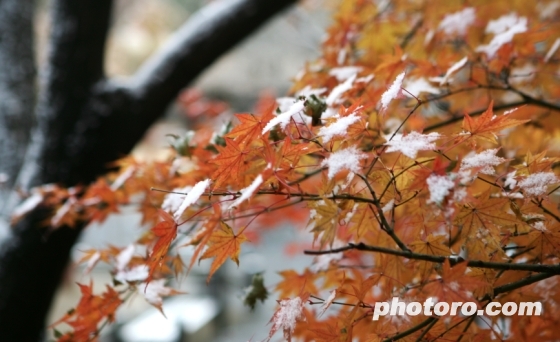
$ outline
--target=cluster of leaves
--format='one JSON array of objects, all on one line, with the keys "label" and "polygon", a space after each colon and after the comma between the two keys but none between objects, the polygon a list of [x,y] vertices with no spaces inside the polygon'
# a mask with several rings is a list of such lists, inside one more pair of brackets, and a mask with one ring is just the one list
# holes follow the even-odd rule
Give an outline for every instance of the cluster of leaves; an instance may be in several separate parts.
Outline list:
[{"label": "cluster of leaves", "polygon": [[[560,275],[560,215],[555,168],[559,160],[560,127],[555,119],[560,109],[559,61],[558,55],[560,24],[555,19],[560,9],[558,2],[496,1],[441,2],[436,7],[429,1],[390,1],[348,0],[341,3],[322,49],[322,57],[308,65],[295,82],[291,97],[277,99],[264,95],[252,113],[237,114],[237,125],[227,125],[219,132],[204,126],[176,143],[176,153],[166,162],[146,164],[129,158],[119,161],[121,171],[106,176],[87,188],[66,190],[51,186],[36,190],[17,214],[39,205],[56,207],[51,223],[52,228],[80,220],[102,220],[121,205],[135,203],[153,228],[129,247],[87,251],[83,260],[91,269],[99,260],[114,264],[116,285],[101,296],[93,296],[89,287],[81,285],[84,297],[74,313],[62,319],[75,329],[59,338],[96,337],[103,320],[111,321],[117,305],[136,290],[161,309],[161,297],[174,292],[163,285],[166,278],[189,270],[197,260],[214,257],[208,278],[229,258],[236,263],[243,244],[258,238],[258,234],[284,217],[313,233],[315,244],[305,253],[316,256],[311,266],[301,273],[289,270],[281,273],[283,279],[276,287],[280,299],[278,311],[272,316],[270,338],[280,330],[288,341],[293,336],[312,341],[477,340],[552,340],[558,335],[557,310],[560,300],[556,275]],[[543,316],[480,317],[472,316],[397,316],[371,321],[374,303],[397,297],[404,301],[476,301],[481,308],[493,301],[541,301],[545,307]],[[188,267],[176,252],[181,248],[192,248],[194,252]],[[86,305],[100,309],[94,317],[80,309]],[[266,297],[259,279],[260,296],[248,300],[251,305]],[[173,189],[171,194],[150,189]]]}]

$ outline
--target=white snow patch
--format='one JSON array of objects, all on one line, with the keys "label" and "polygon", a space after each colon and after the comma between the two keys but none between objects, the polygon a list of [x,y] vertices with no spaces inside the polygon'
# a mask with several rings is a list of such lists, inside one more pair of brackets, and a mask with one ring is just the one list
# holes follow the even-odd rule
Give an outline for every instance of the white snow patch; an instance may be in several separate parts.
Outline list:
[{"label": "white snow patch", "polygon": [[123,249],[116,257],[116,266],[118,270],[124,270],[127,266],[130,261],[131,260],[135,250],[134,244],[130,244],[130,245]]},{"label": "white snow patch", "polygon": [[560,7],[560,1],[552,1],[554,2],[545,3],[539,2],[536,6],[540,13],[539,12],[540,19],[545,20],[553,18],[556,13]]},{"label": "white snow patch", "polygon": [[263,181],[262,175],[259,174],[248,187],[245,188],[240,190],[241,194],[241,196],[236,199],[228,208],[229,209],[234,208],[232,207],[237,207],[244,201],[250,198],[253,193],[257,190],[262,183]]},{"label": "white snow patch", "polygon": [[517,181],[514,177],[516,176],[516,171],[511,171],[513,172],[508,173],[505,181],[504,186],[509,188],[512,189],[517,185]]},{"label": "white snow patch", "polygon": [[38,191],[36,191],[29,197],[15,208],[13,211],[12,216],[15,217],[20,217],[26,214],[36,208],[43,200],[43,195]]},{"label": "white snow patch", "polygon": [[340,82],[346,81],[348,79],[354,76],[363,69],[362,67],[354,66],[344,66],[342,67],[338,67],[334,68],[329,71],[329,75],[333,76]]},{"label": "white snow patch", "polygon": [[209,185],[210,185],[211,179],[206,179],[206,180],[198,182],[188,193],[185,197],[182,203],[174,214],[173,216],[176,221],[180,219],[184,211],[191,205],[195,203],[199,199]]},{"label": "white snow patch", "polygon": [[544,58],[544,61],[545,63],[549,61],[550,59],[554,54],[560,46],[560,38],[557,38],[547,53]]},{"label": "white snow patch", "polygon": [[130,282],[142,281],[148,278],[149,274],[149,267],[146,265],[138,265],[129,269],[123,270],[119,270],[115,276],[115,279],[121,283]]},{"label": "white snow patch", "polygon": [[430,81],[435,82],[439,82],[440,86],[442,86],[451,81],[451,77],[450,76],[460,69],[466,65],[468,61],[468,57],[464,57],[464,58],[454,64],[447,70],[445,75],[443,76],[445,77],[433,77],[429,79]]},{"label": "white snow patch", "polygon": [[413,131],[405,136],[399,133],[395,134],[392,140],[386,142],[385,145],[390,146],[385,152],[393,152],[398,151],[410,158],[415,159],[419,150],[434,150],[437,146],[432,142],[440,138],[440,134],[436,132],[432,132],[426,135]]},{"label": "white snow patch", "polygon": [[381,108],[382,110],[386,110],[391,101],[397,97],[401,91],[401,89],[405,74],[405,72],[403,72],[397,76],[395,80],[389,88],[382,94],[381,99]]},{"label": "white snow patch", "polygon": [[442,203],[446,196],[449,195],[450,191],[455,185],[455,184],[448,175],[437,175],[433,174],[428,177],[426,181],[430,192],[430,199],[427,201],[430,203],[438,203],[438,204]]},{"label": "white snow patch", "polygon": [[[164,198],[161,208],[164,210],[172,213],[177,211],[184,199],[187,193],[192,190],[192,186],[187,186],[182,188],[174,188],[171,193],[168,193]],[[183,192],[184,194],[179,194]]]},{"label": "white snow patch", "polygon": [[51,226],[55,227],[59,226],[61,221],[68,212],[72,209],[72,205],[76,203],[77,201],[74,197],[70,197],[62,206],[58,208],[55,214],[51,219],[50,222],[51,222]]},{"label": "white snow patch", "polygon": [[526,32],[527,30],[527,17],[519,17],[514,13],[510,13],[510,14],[502,16],[496,20],[491,20],[487,25],[485,32],[494,34],[493,38],[488,45],[482,45],[476,48],[476,52],[484,52],[490,58],[492,59],[501,46],[510,42],[516,34]]},{"label": "white snow patch", "polygon": [[359,120],[359,116],[355,113],[351,113],[353,114],[343,117],[338,117],[337,121],[333,122],[327,126],[324,126],[319,129],[318,135],[323,137],[323,142],[325,143],[330,141],[333,137],[338,136],[343,136],[347,134],[348,127]]},{"label": "white snow patch", "polygon": [[124,172],[120,174],[117,178],[111,185],[110,190],[115,191],[121,187],[125,182],[127,180],[133,175],[136,168],[135,166],[129,166]]},{"label": "white snow patch", "polygon": [[527,63],[520,67],[516,67],[511,70],[508,80],[511,84],[517,85],[526,82],[531,81],[534,77],[537,70],[535,66],[531,63]]},{"label": "white snow patch", "polygon": [[353,83],[356,78],[356,74],[352,75],[354,76],[350,76],[347,80],[340,84],[335,87],[328,96],[326,100],[326,104],[329,106],[332,106],[338,101],[342,94],[351,89],[352,89]]},{"label": "white snow patch", "polygon": [[[318,96],[326,92],[328,88],[322,87],[324,88],[312,88],[308,85],[305,86],[305,87],[296,93],[296,97],[304,96],[305,98],[309,97],[313,95]],[[290,106],[296,100],[293,98],[284,98],[287,99],[291,99]],[[289,106],[284,110],[284,111],[290,108],[289,107]]]},{"label": "white snow patch", "polygon": [[263,128],[262,135],[269,131],[278,124],[280,124],[281,128],[284,130],[290,121],[293,116],[304,111],[305,106],[304,104],[304,100],[299,100],[291,105],[289,109],[277,115],[276,117],[269,121],[267,125]]},{"label": "white snow patch", "polygon": [[525,194],[532,196],[536,196],[546,194],[548,186],[553,184],[558,183],[559,180],[553,172],[537,172],[539,173],[532,174],[527,177],[519,182],[518,185],[524,190]]},{"label": "white snow patch", "polygon": [[171,294],[172,290],[169,288],[164,286],[165,282],[165,279],[158,279],[152,281],[148,284],[143,283],[138,286],[139,292],[143,295],[147,302],[155,306],[160,307],[162,304],[162,296],[166,296]]},{"label": "white snow patch", "polygon": [[474,8],[469,7],[460,11],[449,14],[445,16],[438,26],[438,30],[443,31],[447,36],[455,34],[460,35],[465,35],[469,27],[473,24],[476,19],[476,13]]},{"label": "white snow patch", "polygon": [[403,88],[405,89],[404,94],[409,97],[413,96],[418,97],[420,93],[425,92],[433,94],[439,94],[440,90],[436,87],[432,86],[425,78],[416,78],[411,80],[407,80]]},{"label": "white snow patch", "polygon": [[317,317],[320,318],[332,303],[336,297],[337,291],[335,288],[334,290],[332,290],[329,296],[324,302],[319,309],[319,311]]},{"label": "white snow patch", "polygon": [[326,166],[329,168],[328,173],[328,178],[331,179],[338,173],[343,170],[348,170],[355,173],[358,173],[360,168],[360,159],[366,159],[367,155],[359,151],[355,146],[351,146],[351,147],[344,149],[331,153],[327,159],[323,160],[320,166],[322,167]]},{"label": "white snow patch", "polygon": [[395,202],[394,199],[392,199],[383,206],[382,211],[383,213],[388,212],[392,210],[393,210]]},{"label": "white snow patch", "polygon": [[461,164],[460,171],[467,169],[480,168],[479,173],[491,175],[495,173],[494,167],[505,161],[505,159],[500,157],[496,156],[498,149],[489,149],[479,153],[471,153],[464,157]]},{"label": "white snow patch", "polygon": [[274,316],[271,321],[273,324],[272,330],[277,330],[282,329],[285,333],[286,337],[286,332],[293,333],[296,325],[296,320],[304,318],[302,311],[303,307],[303,303],[300,297],[296,297],[292,299],[287,299],[279,301],[280,307],[278,311]]}]

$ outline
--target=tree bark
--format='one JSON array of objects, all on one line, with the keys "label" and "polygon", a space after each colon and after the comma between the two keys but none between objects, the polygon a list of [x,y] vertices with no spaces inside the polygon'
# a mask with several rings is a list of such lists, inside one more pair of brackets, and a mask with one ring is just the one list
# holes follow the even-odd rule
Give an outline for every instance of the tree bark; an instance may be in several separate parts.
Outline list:
[{"label": "tree bark", "polygon": [[[163,114],[166,108],[179,92],[217,58],[252,32],[272,16],[296,1],[292,0],[230,0],[216,1],[192,16],[163,49],[145,64],[131,80],[120,84],[105,78],[103,71],[104,46],[110,19],[112,0],[54,0],[53,23],[47,69],[42,79],[37,113],[38,123],[23,171],[25,176],[20,180],[23,186],[56,183],[68,186],[87,184],[107,171],[108,163],[128,154],[152,123]],[[14,225],[10,237],[0,247],[0,341],[37,341],[43,337],[46,316],[54,294],[68,261],[70,252],[86,222],[78,224],[76,228],[62,227],[48,234],[44,226],[45,219],[51,214],[47,208],[38,208]],[[15,2],[22,0],[0,0]]]},{"label": "tree bark", "polygon": [[1,216],[11,188],[15,183],[24,158],[26,149],[30,138],[31,129],[34,124],[35,88],[35,67],[33,53],[33,34],[32,30],[33,10],[33,0],[0,0],[0,173],[4,181],[0,180],[0,214]]}]

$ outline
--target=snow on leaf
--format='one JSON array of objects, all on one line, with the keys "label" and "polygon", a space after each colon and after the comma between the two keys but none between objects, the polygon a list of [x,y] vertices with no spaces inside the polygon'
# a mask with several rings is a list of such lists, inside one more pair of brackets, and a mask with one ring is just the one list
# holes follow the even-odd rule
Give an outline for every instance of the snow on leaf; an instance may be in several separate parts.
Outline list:
[{"label": "snow on leaf", "polygon": [[342,94],[351,89],[352,89],[352,85],[355,79],[356,79],[356,75],[355,74],[351,76],[347,79],[347,80],[333,88],[333,89],[325,101],[328,106],[333,106],[339,99]]},{"label": "snow on leaf", "polygon": [[250,198],[253,193],[257,190],[262,183],[263,181],[262,175],[259,174],[248,187],[245,188],[240,190],[241,194],[241,196],[236,199],[228,208],[229,209],[236,207],[237,207],[244,201]]},{"label": "snow on leaf", "polygon": [[157,308],[161,311],[162,300],[162,296],[167,296],[172,294],[175,292],[171,288],[165,287],[165,279],[158,279],[153,281],[148,284],[144,283],[140,284],[138,288],[141,289],[140,293],[143,295],[147,302],[151,304]]},{"label": "snow on leaf", "polygon": [[333,137],[338,136],[343,136],[347,134],[347,130],[349,126],[356,122],[360,119],[359,116],[354,113],[351,115],[339,118],[334,122],[326,126],[321,127],[319,131],[318,135],[323,137],[323,142],[325,143],[330,141]]},{"label": "snow on leaf", "polygon": [[130,282],[142,281],[146,280],[149,276],[149,267],[146,265],[137,265],[129,269],[124,269],[118,271],[114,278],[121,283]]},{"label": "snow on leaf", "polygon": [[432,86],[425,78],[415,78],[407,81],[403,87],[405,89],[404,94],[409,97],[413,96],[417,97],[423,92],[434,94],[439,94],[440,90],[436,87]]},{"label": "snow on leaf", "polygon": [[51,218],[50,223],[52,227],[59,227],[65,223],[72,226],[73,220],[65,220],[68,214],[70,217],[74,217],[76,215],[74,211],[72,211],[74,205],[77,201],[75,197],[70,197],[62,206],[58,208],[54,216]]},{"label": "snow on leaf", "polygon": [[469,7],[457,12],[446,15],[440,23],[437,29],[443,31],[447,36],[455,34],[460,35],[465,35],[469,27],[473,24],[476,19],[475,8]]},{"label": "snow on leaf", "polygon": [[[296,97],[304,96],[305,98],[312,96],[312,95],[319,96],[328,90],[324,87],[320,88],[311,88],[311,86],[307,85],[296,93]],[[293,97],[292,99],[292,104],[293,102]],[[279,101],[279,100],[280,99],[276,100]]]},{"label": "snow on leaf", "polygon": [[[513,127],[529,121],[530,120],[521,120],[513,119],[508,115],[494,116],[493,111],[493,101],[491,101],[488,107],[488,109],[477,118],[473,118],[466,113],[463,120],[462,127],[464,131],[468,132],[472,136],[476,136],[481,139],[496,143],[496,133],[506,128]],[[468,134],[461,134],[468,138]]]},{"label": "snow on leaf", "polygon": [[131,260],[135,250],[134,244],[130,244],[130,245],[123,249],[116,257],[116,264],[117,270],[124,270],[127,266],[130,261]]},{"label": "snow on leaf", "polygon": [[101,254],[99,251],[96,251],[95,253],[90,256],[87,262],[86,267],[84,271],[85,274],[89,273],[97,263],[100,260]]},{"label": "snow on leaf", "polygon": [[480,173],[485,174],[491,175],[495,173],[493,166],[498,165],[506,160],[506,159],[496,156],[498,149],[489,149],[479,153],[473,153],[469,154],[463,158],[461,165],[460,171],[462,170],[478,168]]},{"label": "snow on leaf", "polygon": [[269,323],[273,323],[268,340],[273,336],[275,332],[281,329],[283,330],[285,339],[290,341],[296,325],[296,321],[305,319],[305,317],[302,310],[305,303],[306,298],[302,298],[298,296],[292,299],[279,300],[280,307],[274,314]]},{"label": "snow on leaf", "polygon": [[337,291],[338,290],[334,289],[329,296],[324,302],[321,306],[317,315],[317,316],[319,319],[330,306],[336,297]]},{"label": "snow on leaf", "polygon": [[382,211],[383,213],[391,211],[394,207],[395,201],[396,200],[392,199],[383,206]]},{"label": "snow on leaf", "polygon": [[430,203],[434,203],[441,204],[444,200],[447,195],[449,195],[450,191],[455,185],[449,176],[445,175],[441,176],[440,175],[432,174],[426,180],[430,193],[430,199],[427,201]]},{"label": "snow on leaf", "polygon": [[340,82],[346,81],[348,79],[352,77],[357,75],[357,73],[361,71],[363,67],[351,66],[346,66],[342,67],[338,67],[334,68],[329,71],[329,75],[336,77],[336,79]]},{"label": "snow on leaf", "polygon": [[279,114],[267,123],[267,125],[262,129],[262,135],[269,131],[275,126],[279,124],[282,129],[284,130],[290,121],[290,120],[294,115],[302,113],[305,109],[304,100],[299,100],[289,106],[289,109]]},{"label": "snow on leaf", "polygon": [[408,157],[414,159],[420,150],[433,150],[437,147],[433,142],[440,138],[440,133],[432,132],[426,135],[413,131],[404,137],[403,134],[395,134],[392,140],[386,142],[385,145],[389,146],[385,152],[393,152],[398,151],[402,153]]},{"label": "snow on leaf", "polygon": [[367,155],[359,151],[354,145],[345,149],[340,150],[330,154],[328,158],[322,161],[321,167],[327,166],[329,168],[328,173],[328,178],[331,179],[338,173],[344,170],[348,170],[355,173],[359,172],[360,166],[359,164],[361,159],[366,159]]},{"label": "snow on leaf", "polygon": [[119,175],[111,185],[111,190],[115,191],[119,189],[125,182],[127,180],[133,175],[136,170],[136,166],[129,166],[124,172]]},{"label": "snow on leaf", "polygon": [[560,38],[557,38],[547,53],[544,58],[544,61],[545,63],[549,61],[550,59],[558,49],[560,46]]},{"label": "snow on leaf", "polygon": [[477,47],[475,51],[480,52],[484,52],[489,58],[493,58],[502,45],[506,44],[512,41],[513,37],[519,33],[527,32],[527,17],[519,17],[514,13],[510,13],[510,14],[502,16],[496,20],[491,20],[487,25],[485,32],[494,34],[495,35],[489,44]]},{"label": "snow on leaf", "polygon": [[439,82],[440,86],[442,86],[449,82],[451,80],[450,76],[459,70],[466,65],[468,61],[468,57],[464,57],[464,58],[454,64],[447,70],[445,75],[443,76],[445,77],[434,77],[430,78],[430,81],[437,82]]},{"label": "snow on leaf", "polygon": [[504,186],[510,188],[508,189],[513,189],[517,184],[517,180],[515,179],[516,173],[516,171],[511,171],[513,172],[508,173],[506,179],[504,183]]},{"label": "snow on leaf", "polygon": [[401,91],[401,89],[405,74],[405,72],[402,72],[402,73],[398,75],[392,85],[382,94],[381,99],[381,110],[386,110],[391,101],[397,97]]},{"label": "snow on leaf", "polygon": [[546,194],[548,186],[559,182],[559,180],[553,172],[537,172],[539,173],[532,174],[527,177],[519,182],[518,185],[524,190],[525,194],[532,196],[536,196]]},{"label": "snow on leaf", "polygon": [[182,188],[175,188],[169,193],[165,196],[161,208],[166,211],[173,213],[177,211],[183,202],[186,195],[180,194],[181,193],[185,194],[191,191],[193,187],[189,185]]},{"label": "snow on leaf", "polygon": [[12,215],[13,219],[18,219],[20,218],[29,212],[35,209],[43,200],[43,195],[38,191],[33,193],[33,194],[20,204],[14,209]]},{"label": "snow on leaf", "polygon": [[195,203],[199,199],[209,185],[210,185],[211,179],[206,179],[195,184],[191,191],[189,191],[182,203],[173,216],[176,221],[178,221],[187,207]]}]

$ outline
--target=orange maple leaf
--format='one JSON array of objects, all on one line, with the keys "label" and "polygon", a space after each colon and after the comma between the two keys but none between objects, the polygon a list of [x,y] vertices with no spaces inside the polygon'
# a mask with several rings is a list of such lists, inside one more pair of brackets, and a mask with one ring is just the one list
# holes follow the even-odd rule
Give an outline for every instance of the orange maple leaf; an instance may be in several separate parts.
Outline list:
[{"label": "orange maple leaf", "polygon": [[214,180],[214,188],[217,188],[226,182],[231,183],[236,183],[249,167],[249,163],[245,161],[248,154],[249,155],[252,149],[242,143],[241,145],[231,138],[225,138],[226,142],[226,147],[216,146],[219,151],[219,155],[214,159],[209,162],[219,165],[218,168],[213,174],[211,178]]},{"label": "orange maple leaf", "polygon": [[467,263],[463,262],[451,267],[449,260],[447,258],[442,266],[441,273],[441,278],[435,280],[424,287],[424,290],[431,295],[437,297],[439,301],[452,302],[458,302],[473,301],[472,291],[479,287],[486,285],[476,277],[472,277],[465,274],[467,270]]},{"label": "orange maple leaf", "polygon": [[317,277],[318,276],[306,268],[304,272],[300,274],[293,270],[288,270],[279,272],[280,276],[284,279],[276,285],[276,291],[278,291],[281,298],[286,298],[299,293],[304,292],[308,292],[313,294],[317,294],[319,292],[317,288],[314,283]]},{"label": "orange maple leaf", "polygon": [[463,130],[469,133],[473,136],[495,143],[497,142],[495,134],[504,129],[516,126],[527,122],[531,120],[521,120],[513,119],[508,115],[495,116],[493,113],[493,101],[491,101],[487,110],[477,118],[473,118],[466,113],[463,120],[462,126]]},{"label": "orange maple leaf", "polygon": [[[240,120],[240,124],[234,127],[232,131],[225,135],[226,138],[234,138],[237,143],[243,148],[249,145],[254,141],[261,137],[263,129],[273,116],[270,114],[263,117],[257,116],[248,113],[244,114],[238,114],[234,115]],[[268,131],[265,135],[269,135]]]},{"label": "orange maple leaf", "polygon": [[97,335],[98,325],[103,319],[107,319],[110,323],[114,321],[114,315],[118,307],[121,305],[122,301],[118,293],[111,287],[107,285],[107,291],[100,295],[93,295],[92,287],[93,283],[89,285],[78,284],[82,294],[80,301],[75,310],[72,310],[59,320],[51,325],[51,327],[64,322],[72,327],[73,331],[65,334],[58,339],[58,341],[90,341],[91,337]]},{"label": "orange maple leaf", "polygon": [[160,216],[163,220],[156,225],[151,230],[158,239],[155,244],[150,255],[148,264],[149,270],[149,275],[147,282],[149,283],[156,268],[161,267],[162,263],[171,243],[175,238],[177,234],[177,224],[171,216],[165,211],[160,209],[158,212]]},{"label": "orange maple leaf", "polygon": [[222,221],[220,223],[220,228],[214,231],[211,236],[208,243],[209,247],[200,258],[199,261],[207,258],[216,257],[212,263],[209,275],[208,276],[207,281],[208,283],[215,272],[225,261],[229,256],[238,266],[239,264],[238,258],[240,251],[240,245],[247,240],[246,236],[240,232],[240,233],[236,235],[231,227]]}]

